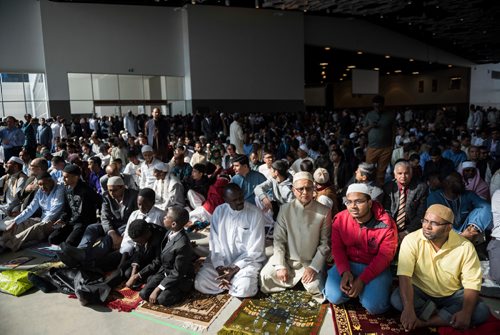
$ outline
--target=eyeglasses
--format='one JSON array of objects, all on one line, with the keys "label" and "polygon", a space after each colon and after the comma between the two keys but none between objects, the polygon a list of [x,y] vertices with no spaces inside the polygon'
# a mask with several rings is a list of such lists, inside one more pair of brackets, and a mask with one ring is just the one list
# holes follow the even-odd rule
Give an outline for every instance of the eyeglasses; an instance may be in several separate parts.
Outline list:
[{"label": "eyeglasses", "polygon": [[315,189],[311,186],[307,187],[295,188],[295,190],[296,190],[301,194],[305,192],[311,192]]},{"label": "eyeglasses", "polygon": [[367,199],[363,200],[361,200],[357,199],[359,200],[354,200],[352,201],[348,200],[344,202],[344,203],[346,207],[349,206],[355,205],[357,206],[367,202],[368,201]]},{"label": "eyeglasses", "polygon": [[434,221],[430,221],[426,219],[421,219],[421,221],[422,225],[427,224],[425,225],[429,224],[433,227],[437,227],[447,225],[451,223],[439,223]]}]

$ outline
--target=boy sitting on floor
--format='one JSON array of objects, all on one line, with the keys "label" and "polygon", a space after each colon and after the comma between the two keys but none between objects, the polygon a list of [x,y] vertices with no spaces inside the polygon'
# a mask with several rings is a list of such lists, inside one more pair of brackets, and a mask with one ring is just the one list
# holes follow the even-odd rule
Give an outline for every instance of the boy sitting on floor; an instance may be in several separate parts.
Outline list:
[{"label": "boy sitting on floor", "polygon": [[126,279],[127,278],[126,286],[135,290],[139,288],[147,280],[147,275],[144,271],[154,260],[160,257],[162,248],[162,244],[167,232],[164,227],[152,224],[142,219],[138,219],[131,222],[129,229],[129,235],[136,245],[131,261],[131,266],[123,272]]},{"label": "boy sitting on floor", "polygon": [[146,286],[141,290],[140,295],[143,300],[148,301],[153,304],[160,304],[165,306],[169,306],[177,303],[183,299],[192,289],[195,275],[192,261],[193,259],[193,250],[188,236],[184,229],[184,225],[189,221],[189,213],[184,208],[178,207],[169,207],[163,222],[164,225],[169,231],[168,235],[163,239],[161,256],[157,258],[149,265],[139,272],[140,277],[145,277],[151,275],[148,279]]}]

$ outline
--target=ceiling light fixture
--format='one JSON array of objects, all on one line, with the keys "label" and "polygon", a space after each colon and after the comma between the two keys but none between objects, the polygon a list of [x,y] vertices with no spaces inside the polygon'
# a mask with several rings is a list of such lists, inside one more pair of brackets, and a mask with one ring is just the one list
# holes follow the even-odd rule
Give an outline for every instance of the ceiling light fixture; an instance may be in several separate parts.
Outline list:
[{"label": "ceiling light fixture", "polygon": [[410,57],[409,62],[414,62],[414,60],[415,59],[411,58]]},{"label": "ceiling light fixture", "polygon": [[385,73],[388,75],[391,73],[389,71]]},{"label": "ceiling light fixture", "polygon": [[325,71],[322,71],[321,74],[324,75],[325,75]]},{"label": "ceiling light fixture", "polygon": [[345,73],[341,76],[346,77],[348,75]]},{"label": "ceiling light fixture", "polygon": [[420,73],[417,71],[411,73],[414,75],[418,75]]},{"label": "ceiling light fixture", "polygon": [[453,67],[453,65],[449,64],[448,67],[449,68]]},{"label": "ceiling light fixture", "polygon": [[392,56],[389,55],[385,55],[385,58],[388,59]]},{"label": "ceiling light fixture", "polygon": [[350,65],[346,68],[350,69],[354,69],[357,67],[354,65]]},{"label": "ceiling light fixture", "polygon": [[358,56],[359,55],[362,55],[364,53],[361,51],[357,51]]},{"label": "ceiling light fixture", "polygon": [[377,71],[381,70],[377,67],[373,68],[373,70]]},{"label": "ceiling light fixture", "polygon": [[394,73],[400,73],[403,71],[401,70],[395,70]]},{"label": "ceiling light fixture", "polygon": [[323,63],[318,64],[321,66],[328,66],[328,63],[327,62],[323,62]]},{"label": "ceiling light fixture", "polygon": [[328,46],[327,46],[323,48],[325,49],[324,50],[328,51],[332,48]]}]

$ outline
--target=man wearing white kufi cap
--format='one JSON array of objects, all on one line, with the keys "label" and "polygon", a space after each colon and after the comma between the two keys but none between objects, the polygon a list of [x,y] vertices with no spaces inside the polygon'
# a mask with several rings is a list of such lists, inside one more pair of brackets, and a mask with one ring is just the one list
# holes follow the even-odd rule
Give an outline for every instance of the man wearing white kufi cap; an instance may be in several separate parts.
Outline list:
[{"label": "man wearing white kufi cap", "polygon": [[7,216],[15,216],[20,212],[21,206],[21,202],[18,195],[23,191],[26,182],[28,178],[22,171],[24,163],[18,156],[12,156],[5,165],[6,167],[6,173],[0,180],[0,191],[3,187],[3,199],[0,204],[0,212],[3,212]]},{"label": "man wearing white kufi cap", "polygon": [[331,220],[330,209],[313,199],[314,192],[313,177],[309,172],[297,172],[293,179],[293,191],[296,199],[281,206],[274,229],[274,253],[262,270],[260,275],[261,289],[264,293],[278,292],[293,287],[300,281],[308,292],[312,294],[317,301],[324,301],[322,290],[324,282],[326,260],[330,252],[329,241]]},{"label": "man wearing white kufi cap", "polygon": [[154,166],[154,175],[156,179],[153,186],[156,196],[155,206],[163,210],[165,210],[170,207],[175,206],[184,207],[185,203],[184,193],[184,189],[182,184],[178,178],[170,173],[168,164],[161,162],[157,162]]},{"label": "man wearing white kufi cap", "polygon": [[396,252],[397,244],[397,229],[393,220],[384,209],[381,204],[371,199],[368,185],[360,183],[350,184],[346,194],[346,209],[335,216],[332,226],[332,254],[335,264],[329,271],[324,293],[327,299],[334,304],[342,304],[352,298],[359,298],[362,305],[370,314],[380,314],[386,312],[390,307],[390,297],[392,281],[392,277],[389,266]]},{"label": "man wearing white kufi cap", "polygon": [[154,175],[154,165],[162,162],[154,157],[153,148],[149,145],[144,145],[141,150],[142,155],[144,160],[141,164],[140,168],[141,172],[139,186],[140,189],[146,188],[153,188],[154,183],[156,179]]},{"label": "man wearing white kufi cap", "polygon": [[301,144],[298,149],[297,152],[299,158],[294,161],[290,168],[290,173],[294,174],[300,171],[300,166],[303,160],[309,160],[313,162],[312,158],[308,156],[309,150],[309,149],[306,144]]},{"label": "man wearing white kufi cap", "polygon": [[461,166],[458,170],[462,175],[465,185],[465,189],[471,191],[475,193],[480,197],[486,200],[490,200],[490,192],[488,184],[481,178],[479,171],[476,166],[476,162],[472,161],[464,161]]}]

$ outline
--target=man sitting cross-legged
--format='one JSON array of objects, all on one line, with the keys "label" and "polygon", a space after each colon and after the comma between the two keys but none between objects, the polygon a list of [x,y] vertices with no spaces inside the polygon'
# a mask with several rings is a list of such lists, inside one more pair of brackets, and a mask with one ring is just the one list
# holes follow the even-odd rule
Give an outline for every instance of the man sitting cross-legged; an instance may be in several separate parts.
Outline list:
[{"label": "man sitting cross-legged", "polygon": [[217,294],[227,290],[233,296],[241,298],[253,296],[258,292],[258,276],[262,263],[265,259],[264,248],[264,226],[262,213],[256,206],[244,201],[244,193],[238,185],[231,183],[224,188],[224,199],[226,203],[217,207],[213,214],[210,233],[210,253],[196,277],[195,288],[202,293],[211,294]]},{"label": "man sitting cross-legged", "polygon": [[406,331],[410,331],[416,328],[427,327],[451,326],[460,330],[483,323],[489,316],[489,308],[478,299],[482,281],[481,265],[473,244],[453,230],[454,215],[450,208],[436,203],[428,208],[422,221],[422,228],[406,236],[401,245],[398,265],[399,287],[393,293],[391,297],[391,303],[397,310],[402,311],[401,322]]},{"label": "man sitting cross-legged", "polygon": [[161,255],[138,273],[140,277],[150,276],[145,287],[141,290],[140,294],[141,298],[155,304],[157,303],[166,306],[172,305],[180,301],[192,290],[194,278],[193,253],[192,247],[189,239],[184,229],[184,225],[189,221],[189,213],[183,207],[172,207],[167,210],[166,216],[163,221],[164,227],[170,230],[163,240]]}]

